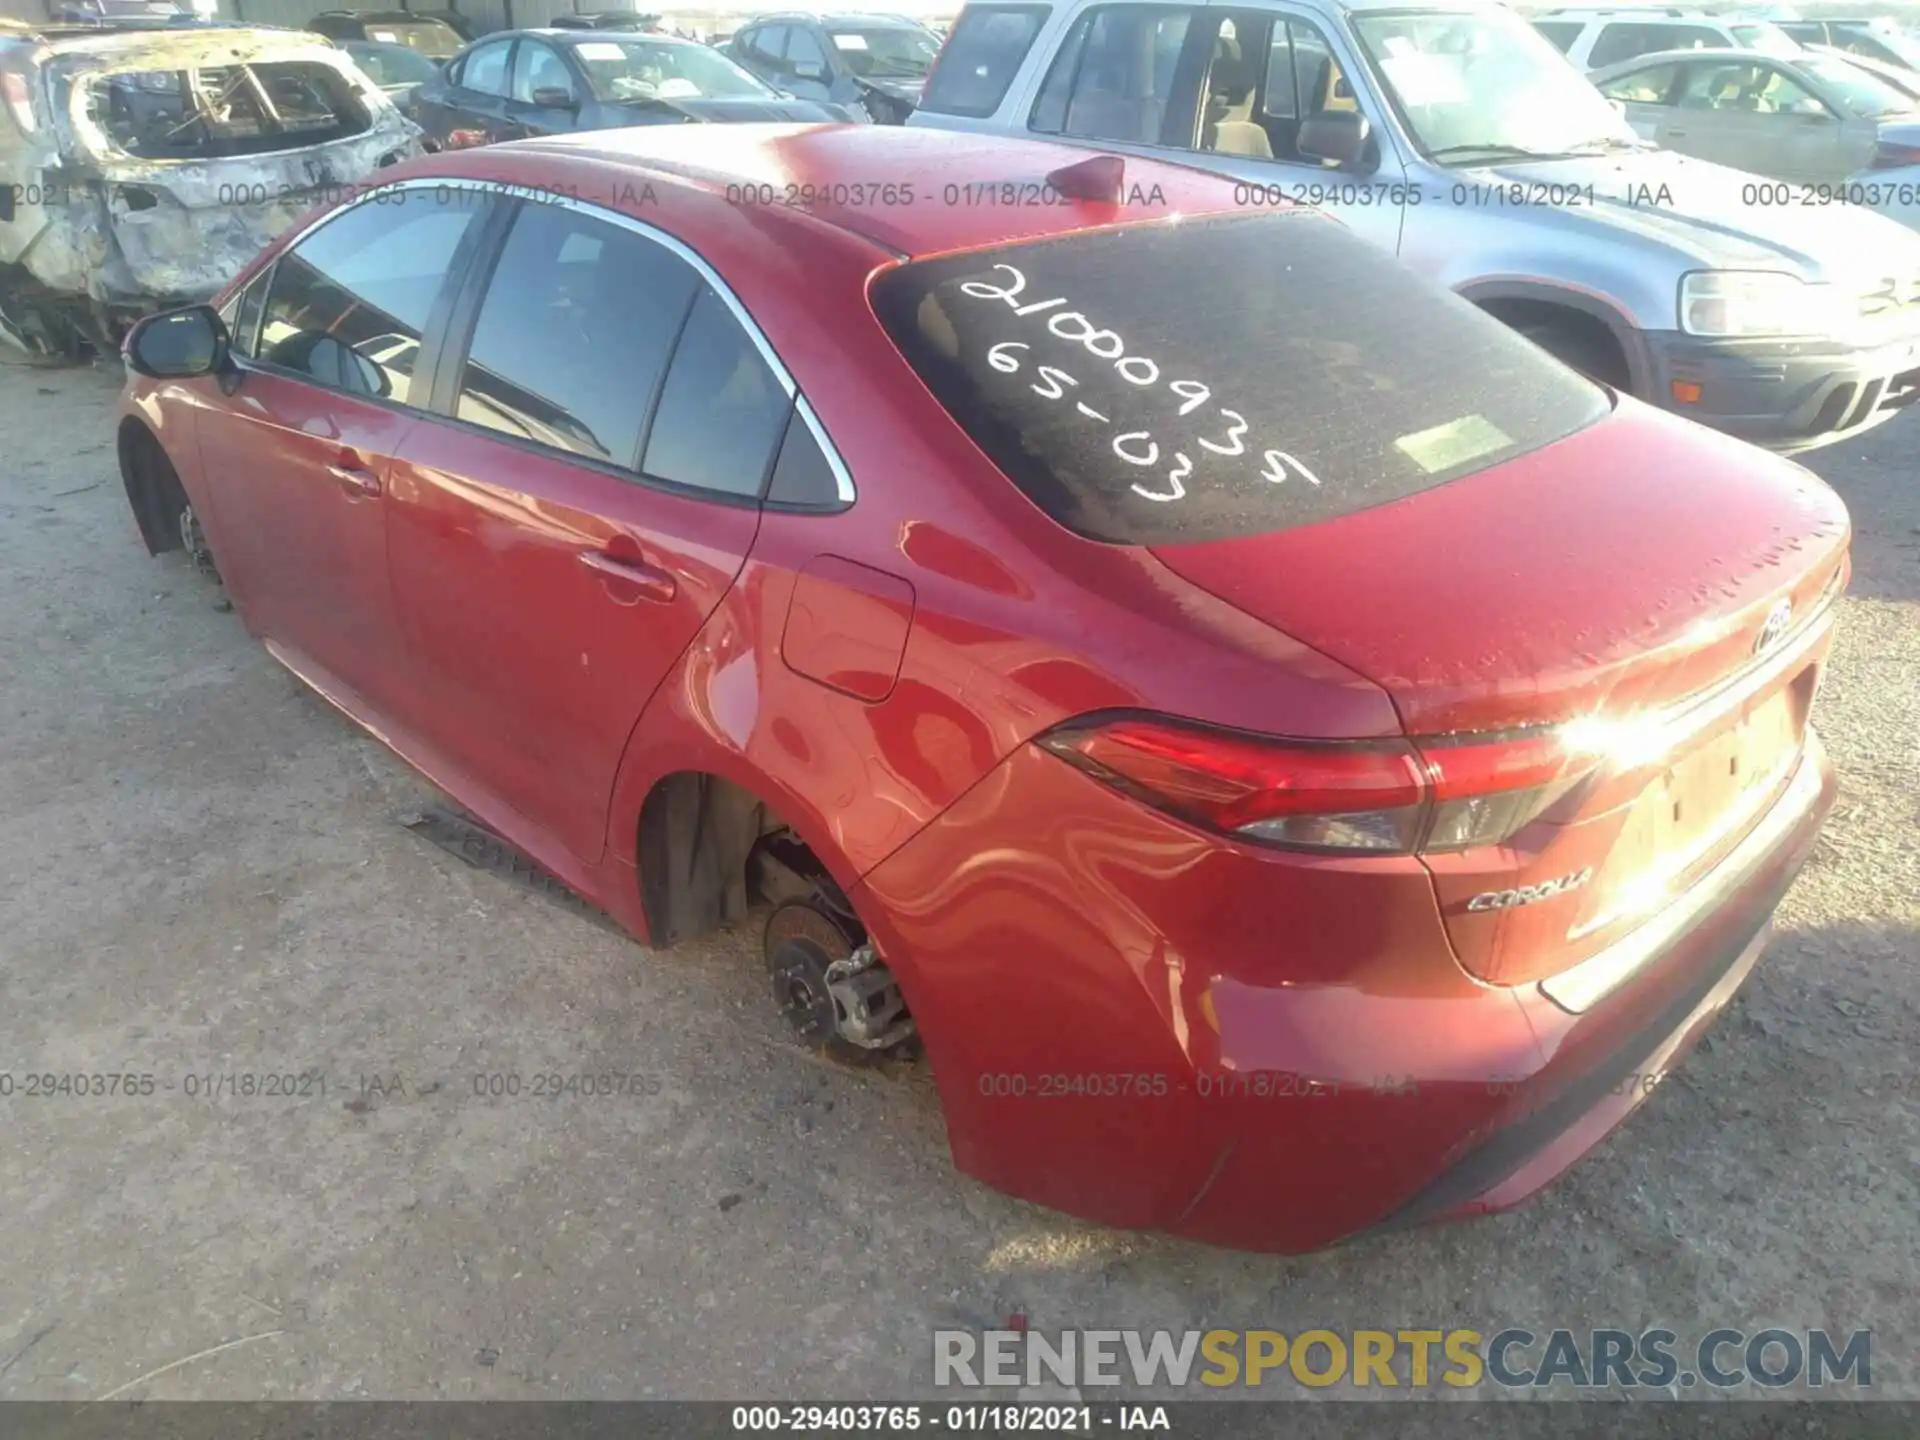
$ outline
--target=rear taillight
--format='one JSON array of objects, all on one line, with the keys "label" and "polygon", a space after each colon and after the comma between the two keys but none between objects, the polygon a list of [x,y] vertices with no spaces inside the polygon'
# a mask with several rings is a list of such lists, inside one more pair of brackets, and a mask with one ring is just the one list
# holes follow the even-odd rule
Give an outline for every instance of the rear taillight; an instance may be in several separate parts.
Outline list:
[{"label": "rear taillight", "polygon": [[1920,146],[1896,143],[1883,139],[1878,143],[1869,167],[1873,169],[1899,168],[1920,163]]},{"label": "rear taillight", "polygon": [[1041,746],[1101,781],[1167,813],[1220,833],[1285,848],[1408,854],[1461,849],[1503,842],[1543,815],[1595,771],[1594,762],[1569,751],[1557,732],[1412,744],[1404,741],[1325,743],[1274,740],[1156,718],[1128,717],[1064,727],[1039,739]]},{"label": "rear taillight", "polygon": [[0,73],[0,98],[4,98],[7,110],[17,128],[24,134],[33,134],[37,129],[37,122],[27,81],[20,73],[8,71]]}]

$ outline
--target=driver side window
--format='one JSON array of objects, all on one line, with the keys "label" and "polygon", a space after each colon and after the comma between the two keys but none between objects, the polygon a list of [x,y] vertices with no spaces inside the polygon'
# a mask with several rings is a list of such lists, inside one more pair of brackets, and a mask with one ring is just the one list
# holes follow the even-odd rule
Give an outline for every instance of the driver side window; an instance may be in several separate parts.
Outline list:
[{"label": "driver side window", "polygon": [[1694,65],[1679,104],[1686,109],[1752,114],[1827,114],[1825,105],[1779,70],[1764,64],[1741,63],[1728,65]]},{"label": "driver side window", "polygon": [[505,97],[508,93],[508,59],[513,43],[510,39],[479,46],[469,54],[462,65],[457,83],[461,88],[477,93]]},{"label": "driver side window", "polygon": [[512,99],[527,104],[534,103],[536,91],[544,90],[565,91],[571,97],[574,93],[574,84],[566,63],[554,49],[544,44],[523,40],[514,58],[513,67]]},{"label": "driver side window", "polygon": [[411,393],[422,337],[437,297],[453,273],[460,244],[482,211],[483,200],[471,191],[422,189],[377,194],[327,221],[278,258],[272,270],[254,356],[255,362],[343,392],[422,406],[427,397]]}]

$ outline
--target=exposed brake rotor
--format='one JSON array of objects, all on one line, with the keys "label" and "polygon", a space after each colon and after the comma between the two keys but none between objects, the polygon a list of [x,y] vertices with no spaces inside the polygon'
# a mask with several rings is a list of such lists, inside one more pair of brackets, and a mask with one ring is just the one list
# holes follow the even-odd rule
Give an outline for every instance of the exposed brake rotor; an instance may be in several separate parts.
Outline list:
[{"label": "exposed brake rotor", "polygon": [[816,900],[798,900],[779,905],[768,920],[763,946],[775,1003],[802,1042],[850,1060],[872,1060],[912,1039],[916,1028],[892,974],[850,919],[834,914]]}]

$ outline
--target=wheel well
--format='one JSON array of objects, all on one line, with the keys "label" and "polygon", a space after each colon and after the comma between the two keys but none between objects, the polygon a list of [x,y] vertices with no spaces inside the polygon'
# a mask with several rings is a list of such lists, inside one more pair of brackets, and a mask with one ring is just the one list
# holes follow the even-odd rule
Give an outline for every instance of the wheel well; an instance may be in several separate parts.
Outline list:
[{"label": "wheel well", "polygon": [[1545,337],[1563,338],[1583,362],[1578,367],[1617,389],[1632,391],[1628,361],[1620,341],[1604,320],[1587,312],[1555,301],[1527,298],[1493,298],[1478,302],[1483,310],[1566,361],[1570,356],[1545,341]]},{"label": "wheel well", "polygon": [[839,909],[852,912],[820,859],[763,800],[744,787],[708,772],[684,771],[662,777],[649,792],[640,810],[637,853],[642,905],[652,946],[663,949],[743,919],[754,898],[779,901],[823,894]]},{"label": "wheel well", "polygon": [[183,548],[178,516],[188,502],[184,489],[157,438],[143,422],[130,416],[121,422],[117,439],[118,456],[122,480],[144,542],[151,555]]}]

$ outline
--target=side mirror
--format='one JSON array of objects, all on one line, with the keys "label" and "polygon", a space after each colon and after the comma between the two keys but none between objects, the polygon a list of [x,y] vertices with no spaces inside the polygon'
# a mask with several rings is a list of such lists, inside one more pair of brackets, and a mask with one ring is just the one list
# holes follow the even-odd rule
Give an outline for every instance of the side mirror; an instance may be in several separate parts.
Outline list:
[{"label": "side mirror", "polygon": [[1356,112],[1328,112],[1314,115],[1300,123],[1295,145],[1300,153],[1312,158],[1332,161],[1343,167],[1355,166],[1365,155],[1371,131],[1368,121]]},{"label": "side mirror", "polygon": [[532,91],[532,103],[541,108],[573,110],[578,108],[578,102],[572,91],[565,87],[539,87]]},{"label": "side mirror", "polygon": [[123,355],[129,368],[141,375],[157,378],[187,378],[223,372],[229,365],[229,338],[223,322],[211,306],[197,305],[146,317],[132,328],[123,343]]},{"label": "side mirror", "polygon": [[825,68],[820,62],[797,62],[793,68],[793,75],[798,79],[818,81],[825,76]]}]

